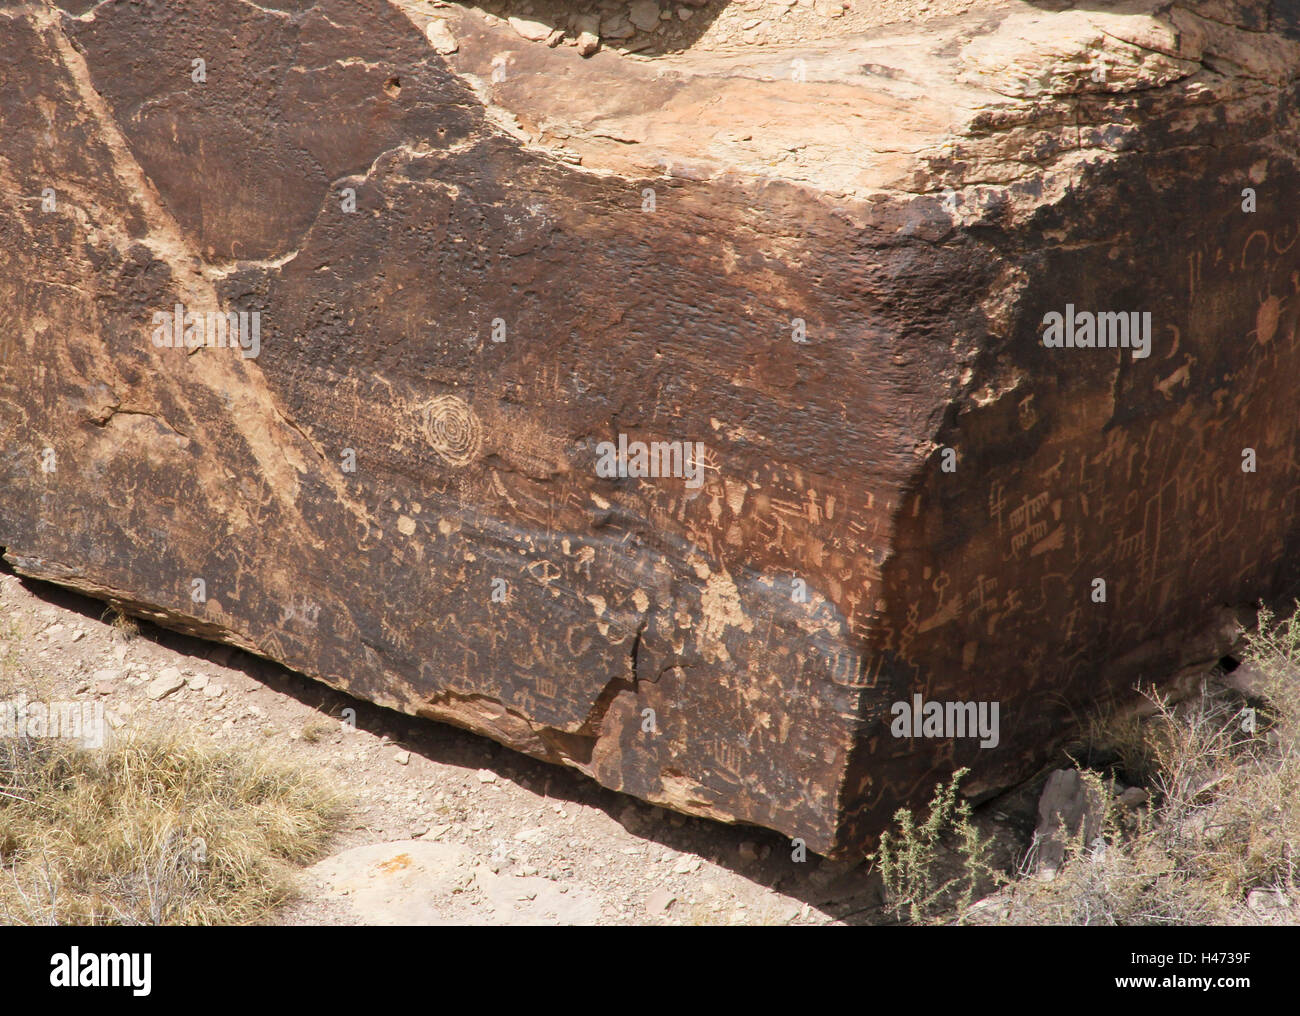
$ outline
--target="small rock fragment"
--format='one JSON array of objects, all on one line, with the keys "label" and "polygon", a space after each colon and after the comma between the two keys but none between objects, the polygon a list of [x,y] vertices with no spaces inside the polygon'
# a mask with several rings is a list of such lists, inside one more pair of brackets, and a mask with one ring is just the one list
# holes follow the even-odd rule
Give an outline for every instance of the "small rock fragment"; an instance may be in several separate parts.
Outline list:
[{"label": "small rock fragment", "polygon": [[552,27],[536,20],[514,17],[509,17],[508,23],[515,32],[527,40],[538,42],[546,40],[552,32]]},{"label": "small rock fragment", "polygon": [[628,39],[634,35],[636,30],[630,21],[619,13],[601,21],[600,34],[602,38],[618,40]]},{"label": "small rock fragment", "polygon": [[652,893],[647,899],[645,907],[647,913],[653,915],[661,915],[667,913],[676,901],[676,897],[670,890],[660,889]]},{"label": "small rock fragment", "polygon": [[441,55],[449,55],[458,51],[458,42],[444,20],[436,19],[429,23],[426,29],[426,36],[436,52]]},{"label": "small rock fragment", "polygon": [[179,670],[174,667],[166,667],[159,674],[148,686],[145,693],[150,700],[158,701],[183,687],[185,682]]},{"label": "small rock fragment", "polygon": [[1038,855],[1037,874],[1046,880],[1054,878],[1064,859],[1066,847],[1063,837],[1073,837],[1083,828],[1084,843],[1091,844],[1099,832],[1103,809],[1094,792],[1083,780],[1079,771],[1062,769],[1053,772],[1047,780],[1038,805],[1039,820],[1035,833]]},{"label": "small rock fragment", "polygon": [[636,28],[642,31],[649,31],[656,27],[659,20],[660,9],[657,0],[633,0],[630,6],[628,14],[629,19]]}]

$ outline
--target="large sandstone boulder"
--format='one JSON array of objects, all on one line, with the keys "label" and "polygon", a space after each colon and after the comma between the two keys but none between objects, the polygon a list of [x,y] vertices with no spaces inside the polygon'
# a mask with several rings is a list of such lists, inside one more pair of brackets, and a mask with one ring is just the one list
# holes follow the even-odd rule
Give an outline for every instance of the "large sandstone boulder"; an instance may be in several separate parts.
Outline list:
[{"label": "large sandstone boulder", "polygon": [[798,46],[635,58],[537,41],[468,10],[365,0],[186,3],[0,4],[0,546],[17,572],[77,588],[171,627],[238,645],[378,703],[473,729],[528,754],[577,767],[605,785],[686,812],[773,827],[831,855],[860,848],[900,804],[916,803],[958,766],[972,767],[971,790],[991,789],[1032,769],[1084,707],[1223,652],[1235,609],[1284,591],[1297,576],[1297,312],[1300,308],[1300,13],[1292,2],[1007,3]]}]

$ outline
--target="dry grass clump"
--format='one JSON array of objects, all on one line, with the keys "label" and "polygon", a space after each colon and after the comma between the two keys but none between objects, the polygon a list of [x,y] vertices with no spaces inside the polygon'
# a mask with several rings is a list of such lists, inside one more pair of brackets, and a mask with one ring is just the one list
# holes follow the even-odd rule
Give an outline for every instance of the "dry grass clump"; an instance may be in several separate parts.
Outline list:
[{"label": "dry grass clump", "polygon": [[9,687],[8,681],[4,679],[16,665],[18,660],[18,646],[22,637],[22,633],[13,617],[6,612],[0,612],[0,695]]},{"label": "dry grass clump", "polygon": [[1020,878],[1000,895],[1001,921],[1014,924],[1149,925],[1234,924],[1300,920],[1300,872],[1300,646],[1300,611],[1278,624],[1267,609],[1260,614],[1258,630],[1248,637],[1245,667],[1252,676],[1249,696],[1203,683],[1199,695],[1176,705],[1160,694],[1148,692],[1155,714],[1143,721],[1128,720],[1106,732],[1108,745],[1118,746],[1127,780],[1144,785],[1151,795],[1150,806],[1120,808],[1098,773],[1083,771],[1083,777],[1104,804],[1098,817],[1100,832],[1084,843],[1082,830],[1066,844],[1066,862],[1051,880],[1032,875],[1032,850]]},{"label": "dry grass clump", "polygon": [[[1300,603],[1295,613],[1281,622],[1263,609],[1240,669],[1250,679],[1232,681],[1241,691],[1203,681],[1199,694],[1177,703],[1154,691],[1144,693],[1150,704],[1145,716],[1131,711],[1092,723],[1078,757],[1109,762],[1104,772],[1077,763],[1088,816],[1072,832],[1062,827],[1054,835],[1064,848],[1064,860],[1052,871],[1040,867],[1037,834],[1012,880],[990,866],[988,844],[976,834],[968,806],[954,796],[960,772],[949,787],[938,787],[924,822],[901,810],[876,855],[888,903],[898,917],[914,923],[967,922],[1036,925],[1192,925],[1273,922],[1300,923]],[[1121,803],[1114,782],[1116,776],[1150,794],[1147,804]],[[976,890],[988,891],[1000,882],[1006,885],[987,898],[972,903]]]},{"label": "dry grass clump", "polygon": [[115,607],[110,607],[101,616],[101,620],[107,620],[112,630],[113,639],[122,641],[130,641],[139,635],[139,627],[136,621],[127,614]]},{"label": "dry grass clump", "polygon": [[243,924],[264,919],[272,909],[290,898],[293,872],[318,855],[343,812],[338,797],[309,775],[262,756],[155,738],[122,743],[94,753],[54,739],[14,738],[0,741],[0,922],[44,925]]},{"label": "dry grass clump", "polygon": [[300,736],[305,743],[316,744],[326,737],[335,733],[338,728],[337,723],[318,719],[313,719],[305,724],[301,729]]}]

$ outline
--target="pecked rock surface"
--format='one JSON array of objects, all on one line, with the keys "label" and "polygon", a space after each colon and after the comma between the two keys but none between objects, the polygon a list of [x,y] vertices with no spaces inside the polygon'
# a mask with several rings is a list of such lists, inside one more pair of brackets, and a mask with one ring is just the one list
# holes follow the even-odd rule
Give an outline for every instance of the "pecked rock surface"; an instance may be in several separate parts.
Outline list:
[{"label": "pecked rock surface", "polygon": [[[779,829],[824,854],[848,854],[962,765],[974,792],[1031,772],[1082,709],[1223,653],[1240,608],[1287,591],[1298,577],[1297,315],[1300,310],[1300,5],[1289,2],[1007,4],[812,44],[639,59],[528,40],[508,23],[454,8],[373,0],[0,5],[0,546],[14,569],[112,601],[164,625],[241,646],[384,705],[466,727],[668,808]],[[972,702],[998,721],[995,733],[897,727],[895,703]],[[702,454],[670,476],[606,475],[622,442],[688,442]],[[1082,339],[1100,314],[1136,314],[1130,348],[1056,347],[1053,313]],[[174,348],[159,327],[181,314],[244,313],[243,349],[212,327]]]}]

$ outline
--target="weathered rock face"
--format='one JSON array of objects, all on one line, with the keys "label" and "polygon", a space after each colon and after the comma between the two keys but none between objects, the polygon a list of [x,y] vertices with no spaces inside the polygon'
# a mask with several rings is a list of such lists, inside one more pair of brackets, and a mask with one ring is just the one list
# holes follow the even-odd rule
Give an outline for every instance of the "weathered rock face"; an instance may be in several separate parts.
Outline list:
[{"label": "weathered rock face", "polygon": [[[578,767],[605,785],[688,812],[778,828],[823,853],[849,852],[962,764],[985,789],[1032,768],[1082,707],[1221,652],[1235,607],[1281,592],[1297,577],[1297,313],[1300,308],[1300,8],[1291,3],[1086,4],[1067,12],[1024,3],[806,48],[641,61],[536,43],[473,14],[348,0],[256,4],[0,4],[0,545],[17,571],[111,599],[167,625],[245,647],[370,700],[470,728],[532,755]],[[997,704],[995,736],[897,736],[895,702]],[[1055,318],[1081,340],[1106,312],[1136,312],[1129,348],[1056,348]],[[640,476],[607,475],[621,441],[634,474],[638,441],[701,451]],[[244,348],[224,348],[214,312],[244,313]],[[189,314],[191,348],[167,346],[176,305]]]}]

